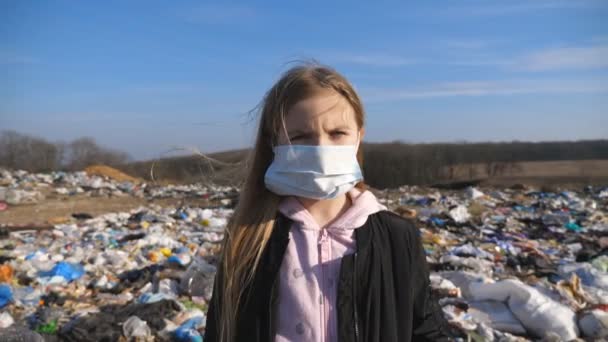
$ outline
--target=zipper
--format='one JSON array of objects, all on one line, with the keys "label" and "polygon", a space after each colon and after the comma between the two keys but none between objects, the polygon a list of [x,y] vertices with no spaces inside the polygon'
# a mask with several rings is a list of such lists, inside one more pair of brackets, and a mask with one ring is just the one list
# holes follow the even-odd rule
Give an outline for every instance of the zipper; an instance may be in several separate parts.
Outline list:
[{"label": "zipper", "polygon": [[358,320],[357,303],[357,286],[356,288],[357,281],[356,277],[357,263],[357,252],[355,252],[354,255],[354,260],[353,281],[353,293],[354,291],[353,300],[354,317],[355,333],[355,341],[358,342],[359,340],[359,324]]},{"label": "zipper", "polygon": [[[321,233],[318,240],[318,259],[320,267],[321,277],[321,287],[323,287],[325,280],[325,274],[323,262],[324,262],[324,244],[327,239],[327,229],[322,229]],[[321,292],[319,297],[323,299],[320,303],[321,317],[321,341],[325,341],[325,337],[328,333],[327,321],[327,317],[325,307],[326,298],[324,296],[322,292]]]}]

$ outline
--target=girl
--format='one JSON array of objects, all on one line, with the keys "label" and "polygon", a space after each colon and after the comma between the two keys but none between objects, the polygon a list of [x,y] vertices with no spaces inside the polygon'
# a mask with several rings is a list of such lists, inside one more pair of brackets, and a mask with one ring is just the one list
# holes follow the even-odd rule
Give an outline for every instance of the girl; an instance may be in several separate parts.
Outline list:
[{"label": "girl", "polygon": [[447,339],[448,327],[440,308],[430,296],[428,268],[418,231],[413,223],[386,210],[363,183],[361,141],[364,135],[364,111],[359,97],[346,79],[331,68],[317,65],[302,65],[288,70],[266,94],[262,102],[259,128],[246,180],[233,216],[228,225],[207,318],[204,342],[221,341],[414,341]]}]

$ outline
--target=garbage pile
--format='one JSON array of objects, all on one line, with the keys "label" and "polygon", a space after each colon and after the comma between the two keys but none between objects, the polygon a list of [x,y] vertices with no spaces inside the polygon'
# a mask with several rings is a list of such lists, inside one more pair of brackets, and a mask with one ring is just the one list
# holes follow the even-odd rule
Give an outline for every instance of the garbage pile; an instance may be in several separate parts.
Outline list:
[{"label": "garbage pile", "polygon": [[[390,209],[417,222],[431,270],[431,287],[449,321],[471,341],[588,340],[605,340],[608,335],[608,188],[586,188],[580,191],[547,192],[521,187],[511,189],[469,188],[460,191],[415,187],[373,191]],[[231,200],[212,207],[162,206],[151,204],[126,212],[117,212],[94,216],[83,213],[72,213],[68,220],[42,229],[6,229],[0,226],[0,340],[48,341],[123,340],[158,340],[201,341],[217,263],[217,257],[226,224],[233,212]],[[193,193],[223,199],[236,189],[198,186],[149,187],[138,184],[131,188],[105,176],[71,173],[31,174],[19,171],[0,170],[0,201],[8,201],[16,190],[32,193],[39,190],[93,193],[101,191],[120,192],[127,196],[187,196]]]},{"label": "garbage pile", "polygon": [[591,340],[606,340],[608,334],[608,188],[595,189],[588,187],[581,192],[565,191],[557,193],[523,189],[485,190],[470,187],[463,191],[441,191],[425,188],[404,187],[381,192],[377,195],[396,212],[416,220],[421,227],[422,238],[432,273],[431,280],[433,290],[450,322],[476,341],[524,341],[528,339],[542,339],[556,341],[568,341],[580,338]]},{"label": "garbage pile", "polygon": [[205,314],[212,291],[219,247],[227,220],[232,213],[232,209],[223,209],[143,207],[128,213],[112,213],[86,219],[76,219],[71,223],[55,225],[51,230],[29,230],[5,232],[0,241],[0,309],[0,340],[17,339],[32,341],[54,338],[67,341],[103,340],[114,341],[122,337],[149,340],[202,341],[201,332],[205,325]]},{"label": "garbage pile", "polygon": [[88,196],[130,196],[148,199],[199,197],[211,200],[220,199],[234,199],[237,193],[237,189],[232,187],[203,184],[171,185],[156,185],[148,184],[141,180],[126,176],[119,171],[106,166],[89,167],[88,171],[68,172],[59,171],[50,173],[31,173],[21,170],[14,171],[0,168],[0,205],[4,206],[8,205],[35,204],[41,202],[48,196],[75,196],[81,194]]}]

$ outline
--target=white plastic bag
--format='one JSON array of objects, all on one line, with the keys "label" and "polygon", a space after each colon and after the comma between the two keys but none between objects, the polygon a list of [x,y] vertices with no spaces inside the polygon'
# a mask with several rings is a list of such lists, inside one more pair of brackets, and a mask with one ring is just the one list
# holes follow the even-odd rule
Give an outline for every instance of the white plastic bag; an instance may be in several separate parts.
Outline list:
[{"label": "white plastic bag", "polygon": [[509,308],[526,329],[530,333],[542,338],[551,333],[559,335],[563,340],[568,341],[578,337],[578,328],[575,319],[575,313],[567,307],[550,299],[537,290],[515,279],[510,279],[492,283],[488,283],[474,282],[469,285],[469,292],[473,300],[493,300],[507,303]]}]

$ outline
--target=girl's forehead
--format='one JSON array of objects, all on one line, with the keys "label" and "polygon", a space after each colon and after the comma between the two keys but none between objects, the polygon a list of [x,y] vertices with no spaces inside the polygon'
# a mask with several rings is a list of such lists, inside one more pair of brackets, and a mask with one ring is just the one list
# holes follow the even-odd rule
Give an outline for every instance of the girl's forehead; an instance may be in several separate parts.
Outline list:
[{"label": "girl's forehead", "polygon": [[356,120],[354,110],[344,97],[334,92],[329,94],[314,96],[310,98],[299,101],[288,111],[286,118],[286,125],[292,127],[307,127],[320,125],[339,125],[356,126]]}]

